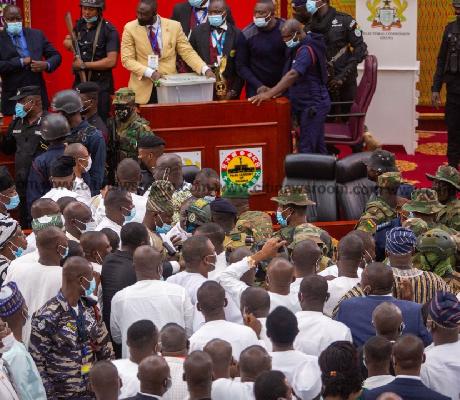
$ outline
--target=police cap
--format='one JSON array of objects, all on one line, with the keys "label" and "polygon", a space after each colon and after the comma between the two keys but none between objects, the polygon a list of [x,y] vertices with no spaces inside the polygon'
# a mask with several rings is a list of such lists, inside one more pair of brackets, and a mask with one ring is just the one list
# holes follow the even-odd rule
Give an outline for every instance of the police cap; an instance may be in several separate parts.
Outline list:
[{"label": "police cap", "polygon": [[17,101],[29,96],[40,96],[41,94],[41,90],[39,86],[26,86],[18,89],[17,94],[9,99],[11,101]]},{"label": "police cap", "polygon": [[79,84],[78,84],[76,88],[76,91],[81,94],[91,93],[99,93],[99,87],[97,83],[93,82],[83,82]]}]

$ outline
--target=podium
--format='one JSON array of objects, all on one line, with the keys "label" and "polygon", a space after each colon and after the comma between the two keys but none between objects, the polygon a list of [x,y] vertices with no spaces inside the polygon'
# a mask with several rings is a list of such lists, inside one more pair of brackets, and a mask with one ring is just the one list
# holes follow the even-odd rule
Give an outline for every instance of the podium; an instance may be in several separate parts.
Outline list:
[{"label": "podium", "polygon": [[274,209],[275,204],[269,199],[277,194],[284,177],[284,158],[292,151],[290,102],[283,97],[256,106],[245,100],[202,103],[191,103],[148,105],[140,107],[141,116],[149,121],[154,132],[166,141],[166,152],[177,153],[190,162],[199,166],[212,168],[219,172],[223,186],[231,183],[247,185],[251,193],[250,203],[251,209],[268,210]]}]

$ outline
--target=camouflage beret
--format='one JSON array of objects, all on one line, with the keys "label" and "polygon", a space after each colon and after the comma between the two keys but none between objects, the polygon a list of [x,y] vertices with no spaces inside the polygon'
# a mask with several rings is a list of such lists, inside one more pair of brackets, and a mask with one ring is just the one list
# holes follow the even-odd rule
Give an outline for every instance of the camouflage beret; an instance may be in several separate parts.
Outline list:
[{"label": "camouflage beret", "polygon": [[460,190],[460,175],[459,171],[455,168],[451,166],[447,165],[441,165],[438,169],[435,175],[426,174],[427,178],[431,180],[436,180],[443,181],[452,185],[458,190]]},{"label": "camouflage beret", "polygon": [[128,88],[120,88],[120,89],[116,91],[114,97],[113,104],[126,104],[135,103],[135,93],[132,89]]},{"label": "camouflage beret", "polygon": [[162,213],[173,214],[174,211],[172,201],[172,197],[175,189],[171,182],[162,180],[153,181],[148,198],[146,207],[147,211]]},{"label": "camouflage beret", "polygon": [[198,226],[207,223],[211,222],[212,218],[210,203],[201,198],[196,200],[191,203],[187,210],[187,221],[190,223]]},{"label": "camouflage beret", "polygon": [[309,199],[306,187],[304,186],[283,186],[279,191],[277,196],[270,199],[276,202],[280,205],[284,205],[293,204],[298,206],[302,206],[315,205],[315,203]]},{"label": "camouflage beret", "polygon": [[399,172],[387,172],[385,173],[384,173],[378,177],[378,186],[381,188],[393,188],[401,185],[401,173]]},{"label": "camouflage beret", "polygon": [[438,197],[436,191],[429,189],[425,188],[416,190],[412,193],[410,201],[403,205],[402,210],[409,212],[417,212],[423,214],[434,214],[438,212],[445,207],[438,201]]}]

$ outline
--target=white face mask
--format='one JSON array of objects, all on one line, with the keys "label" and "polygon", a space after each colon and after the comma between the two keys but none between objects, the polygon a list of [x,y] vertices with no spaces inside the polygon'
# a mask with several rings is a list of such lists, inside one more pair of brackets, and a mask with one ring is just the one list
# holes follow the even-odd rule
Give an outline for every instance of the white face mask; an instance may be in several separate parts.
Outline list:
[{"label": "white face mask", "polygon": [[[92,163],[92,159],[90,155],[87,160],[87,163],[86,167],[84,167],[84,172],[89,172],[90,168],[91,170]],[[86,160],[86,159],[81,158],[78,160]]]},{"label": "white face mask", "polygon": [[2,339],[3,348],[2,346],[0,349],[0,353],[2,353],[2,354],[9,351],[14,346],[15,340],[13,333],[10,333],[9,335]]}]

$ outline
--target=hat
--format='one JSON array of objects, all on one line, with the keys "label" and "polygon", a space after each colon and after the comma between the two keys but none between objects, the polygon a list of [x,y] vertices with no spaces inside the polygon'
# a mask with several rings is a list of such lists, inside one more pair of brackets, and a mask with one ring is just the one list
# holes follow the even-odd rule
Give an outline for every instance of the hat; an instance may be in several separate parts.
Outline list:
[{"label": "hat", "polygon": [[459,171],[455,168],[451,166],[447,165],[442,165],[437,169],[436,175],[426,174],[427,178],[431,180],[436,180],[443,181],[452,185],[458,190],[460,190],[460,175]]},{"label": "hat", "polygon": [[64,220],[62,214],[55,214],[51,215],[45,215],[41,217],[32,220],[31,226],[34,233],[38,233],[37,232],[46,228],[50,226],[54,226],[59,228],[63,228],[64,226]]},{"label": "hat", "polygon": [[9,317],[15,314],[19,310],[21,310],[25,302],[24,298],[18,288],[15,282],[10,282],[0,288],[0,317],[2,318]]},{"label": "hat", "polygon": [[15,182],[11,176],[6,166],[0,166],[0,192],[1,192],[14,186],[15,186]]},{"label": "hat", "polygon": [[385,249],[390,253],[396,255],[404,255],[411,254],[414,250],[417,242],[417,238],[413,231],[409,229],[401,227],[397,227],[392,229],[386,233],[386,240]]},{"label": "hat", "polygon": [[92,93],[99,93],[100,89],[98,84],[94,82],[82,82],[76,86],[76,91],[81,94]]},{"label": "hat", "polygon": [[400,186],[401,182],[401,173],[399,172],[387,172],[378,176],[378,181],[377,183],[379,188],[394,188]]},{"label": "hat", "polygon": [[284,205],[293,204],[298,206],[302,206],[315,205],[315,203],[308,198],[307,190],[305,186],[283,186],[279,191],[277,196],[270,199],[276,202],[280,205]]},{"label": "hat", "polygon": [[418,189],[413,192],[411,196],[411,200],[402,206],[402,210],[409,212],[417,212],[423,214],[434,214],[438,212],[445,207],[438,200],[437,194],[434,190],[425,188],[423,189]]},{"label": "hat", "polygon": [[76,165],[74,157],[68,156],[63,155],[58,158],[51,164],[50,171],[50,177],[67,177],[72,175],[74,171],[73,169]]},{"label": "hat", "polygon": [[174,211],[172,203],[172,196],[175,190],[173,185],[171,182],[163,180],[153,181],[148,198],[146,207],[147,211],[151,211],[155,212],[171,214],[172,215]]},{"label": "hat", "polygon": [[249,234],[254,237],[255,242],[260,242],[267,239],[271,237],[273,233],[273,226],[271,217],[267,213],[260,211],[247,211],[242,214],[236,223],[235,228],[235,232],[245,233]]},{"label": "hat", "polygon": [[13,237],[18,227],[19,226],[17,221],[11,218],[0,219],[0,250],[5,245],[7,241]]},{"label": "hat", "polygon": [[216,198],[215,200],[210,203],[211,211],[214,213],[230,214],[235,216],[236,217],[238,213],[236,207],[231,203],[227,200],[222,198]]},{"label": "hat", "polygon": [[196,200],[191,203],[187,210],[187,221],[190,223],[198,226],[207,223],[211,222],[212,218],[210,204],[204,199],[201,198]]},{"label": "hat", "polygon": [[223,188],[222,195],[223,198],[236,199],[249,199],[250,195],[247,187],[242,185],[228,185]]},{"label": "hat", "polygon": [[19,88],[15,96],[12,97],[8,100],[13,101],[17,101],[29,96],[41,96],[41,90],[39,86],[24,86],[26,87]]},{"label": "hat", "polygon": [[371,155],[368,161],[364,162],[367,166],[381,173],[389,172],[393,172],[397,171],[395,156],[394,154],[388,151],[380,149],[376,149]]},{"label": "hat", "polygon": [[455,295],[449,292],[444,292],[439,291],[435,295],[431,300],[428,312],[432,319],[434,321],[441,326],[446,328],[450,328],[454,329],[459,327],[460,321],[460,305],[459,301]]},{"label": "hat", "polygon": [[113,103],[114,105],[119,104],[126,104],[135,103],[135,93],[132,89],[128,88],[124,87],[126,88],[121,88],[115,92]]},{"label": "hat", "polygon": [[409,229],[414,232],[414,233],[417,237],[426,232],[429,230],[429,226],[428,226],[427,222],[420,218],[408,218],[407,220],[403,222],[402,226],[405,228]]},{"label": "hat", "polygon": [[145,149],[154,148],[163,145],[163,146],[167,144],[166,143],[162,138],[151,133],[143,135],[138,139],[137,144],[138,148],[147,148]]},{"label": "hat", "polygon": [[304,223],[296,227],[294,230],[292,243],[287,248],[293,249],[299,243],[303,241],[308,239],[313,241],[319,245],[325,245],[324,241],[321,237],[323,230],[313,225],[308,223]]}]

